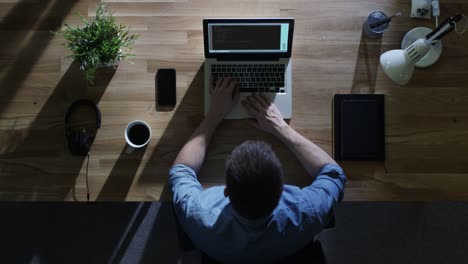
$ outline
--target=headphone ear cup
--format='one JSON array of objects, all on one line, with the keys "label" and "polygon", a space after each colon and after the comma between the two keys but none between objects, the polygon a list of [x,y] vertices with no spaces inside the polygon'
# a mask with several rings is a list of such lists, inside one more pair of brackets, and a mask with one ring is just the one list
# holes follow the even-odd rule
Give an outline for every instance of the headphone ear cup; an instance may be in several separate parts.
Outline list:
[{"label": "headphone ear cup", "polygon": [[[70,152],[74,155],[81,155],[85,156],[88,155],[98,129],[100,128],[101,122],[101,114],[100,110],[96,104],[93,101],[81,99],[74,102],[69,108],[66,114],[65,118],[65,122],[66,136],[68,141],[68,145]],[[96,116],[96,126],[95,131],[73,131],[69,126],[70,117],[79,105],[86,105],[90,106],[95,110]]]},{"label": "headphone ear cup", "polygon": [[72,146],[71,141],[72,133],[68,131],[66,133],[66,137],[68,145],[68,148],[71,153],[72,151]]},{"label": "headphone ear cup", "polygon": [[77,152],[78,142],[77,140],[79,136],[75,131],[71,131],[67,133],[68,145],[70,152],[74,155],[76,155]]},{"label": "headphone ear cup", "polygon": [[89,132],[85,131],[84,131],[80,133],[80,142],[81,146],[80,147],[80,151],[82,155],[87,155],[89,152],[91,147],[93,136]]},{"label": "headphone ear cup", "polygon": [[82,131],[80,132],[79,133],[79,154],[82,155],[86,155],[87,150],[86,139],[86,132]]}]

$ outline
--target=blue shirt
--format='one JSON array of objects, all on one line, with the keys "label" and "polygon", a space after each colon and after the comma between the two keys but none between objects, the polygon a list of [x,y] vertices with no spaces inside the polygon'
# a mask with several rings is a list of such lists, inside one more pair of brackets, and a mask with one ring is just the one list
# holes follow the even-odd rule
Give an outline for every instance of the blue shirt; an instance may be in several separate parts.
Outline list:
[{"label": "blue shirt", "polygon": [[224,186],[211,187],[205,190],[197,179],[195,171],[189,167],[178,163],[170,169],[169,185],[172,190],[174,207],[180,223],[197,248],[218,261],[225,263],[249,263],[270,262],[287,256],[306,246],[327,224],[331,218],[333,205],[342,200],[346,183],[346,177],[342,169],[338,165],[329,164],[322,167],[311,185],[303,188],[284,184],[283,192],[278,205],[269,217],[261,219],[251,220],[241,217],[232,207],[228,198],[224,196]]}]

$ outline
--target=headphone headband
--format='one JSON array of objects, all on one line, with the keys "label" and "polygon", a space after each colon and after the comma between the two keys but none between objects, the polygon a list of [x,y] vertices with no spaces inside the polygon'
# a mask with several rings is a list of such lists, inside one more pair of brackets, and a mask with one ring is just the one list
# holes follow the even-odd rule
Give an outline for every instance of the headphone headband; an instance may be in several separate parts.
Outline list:
[{"label": "headphone headband", "polygon": [[93,101],[84,99],[80,99],[80,100],[75,101],[69,108],[66,115],[65,119],[65,123],[66,127],[68,125],[71,114],[80,106],[85,105],[87,105],[93,108],[95,112],[96,116],[96,127],[97,129],[100,128],[101,122],[101,114],[100,110],[96,104]]}]

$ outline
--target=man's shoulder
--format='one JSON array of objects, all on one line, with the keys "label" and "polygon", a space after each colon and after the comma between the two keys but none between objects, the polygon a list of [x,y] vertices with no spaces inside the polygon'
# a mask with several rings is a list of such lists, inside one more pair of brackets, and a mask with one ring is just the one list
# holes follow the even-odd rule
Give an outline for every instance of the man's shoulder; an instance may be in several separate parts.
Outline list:
[{"label": "man's shoulder", "polygon": [[202,215],[210,215],[213,217],[217,217],[226,206],[229,202],[228,198],[224,196],[224,186],[215,186],[206,189],[199,193],[194,197],[194,201],[190,210],[191,214]]},{"label": "man's shoulder", "polygon": [[182,220],[193,229],[210,233],[214,231],[218,230],[219,226],[222,226],[231,221],[232,215],[231,217],[229,199],[223,195],[224,186],[216,186],[207,189],[198,194],[187,209],[188,213],[184,216],[182,216]]}]

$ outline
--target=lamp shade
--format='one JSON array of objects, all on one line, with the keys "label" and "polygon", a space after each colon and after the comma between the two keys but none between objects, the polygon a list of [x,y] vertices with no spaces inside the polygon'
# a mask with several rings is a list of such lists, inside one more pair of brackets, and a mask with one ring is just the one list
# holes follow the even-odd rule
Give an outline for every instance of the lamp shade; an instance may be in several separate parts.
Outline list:
[{"label": "lamp shade", "polygon": [[388,77],[396,83],[400,85],[404,85],[408,83],[412,76],[414,71],[415,65],[412,61],[408,59],[404,50],[391,50],[382,54],[380,58],[380,63],[384,71]]},{"label": "lamp shade", "polygon": [[422,58],[429,52],[431,48],[431,44],[422,37],[414,42],[407,48],[404,50],[399,49],[397,50],[392,50],[388,51],[381,55],[380,60],[381,65],[388,77],[398,84],[403,85],[407,84],[411,78],[413,74],[416,62]]}]

